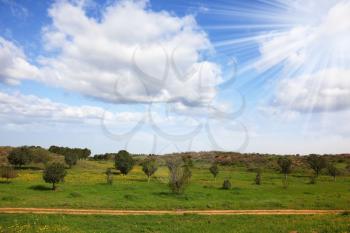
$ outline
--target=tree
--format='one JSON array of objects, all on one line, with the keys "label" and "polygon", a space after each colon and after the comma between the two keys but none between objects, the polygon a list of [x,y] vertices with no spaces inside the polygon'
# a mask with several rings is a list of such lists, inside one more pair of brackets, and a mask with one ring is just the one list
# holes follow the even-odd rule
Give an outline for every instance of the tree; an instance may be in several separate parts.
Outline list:
[{"label": "tree", "polygon": [[228,190],[231,189],[231,182],[227,179],[225,179],[223,183],[222,189]]},{"label": "tree", "polygon": [[188,165],[184,164],[182,160],[176,159],[169,159],[167,162],[167,166],[169,170],[169,187],[173,193],[178,194],[179,194],[183,193],[186,187],[189,183],[192,174]]},{"label": "tree", "polygon": [[329,164],[327,167],[327,173],[331,176],[332,176],[334,181],[336,181],[336,175],[337,177],[340,173],[339,169],[333,164]]},{"label": "tree", "polygon": [[116,169],[120,171],[123,175],[127,175],[132,169],[134,165],[134,160],[126,150],[120,150],[115,157],[115,165]]},{"label": "tree", "polygon": [[216,178],[219,172],[219,169],[217,163],[213,163],[211,167],[209,169],[210,172],[213,176],[216,181]]},{"label": "tree", "polygon": [[292,160],[290,158],[284,157],[280,157],[282,158],[279,158],[277,162],[280,168],[280,172],[285,175],[284,176],[285,181],[287,180],[288,176],[288,175],[291,171],[292,165]]},{"label": "tree", "polygon": [[8,183],[9,181],[9,179],[13,179],[13,178],[17,177],[17,174],[15,170],[12,166],[3,166],[1,167],[0,168],[0,175],[1,177],[6,179],[7,181]]},{"label": "tree", "polygon": [[142,169],[143,171],[146,175],[148,179],[148,183],[149,182],[152,175],[157,171],[158,167],[156,159],[152,156],[148,156],[150,157],[146,159],[142,162]]},{"label": "tree", "polygon": [[318,177],[322,169],[326,168],[327,164],[327,162],[324,157],[313,154],[307,157],[307,162],[312,169],[314,170],[316,178],[317,177]]},{"label": "tree", "polygon": [[70,168],[75,165],[76,165],[78,160],[78,156],[75,154],[68,154],[64,156],[66,164],[70,167],[68,168]]},{"label": "tree", "polygon": [[55,162],[49,165],[44,169],[43,176],[43,180],[47,183],[52,183],[52,190],[56,190],[56,183],[58,183],[64,181],[64,177],[66,176],[67,172],[66,172],[64,164]]},{"label": "tree", "polygon": [[113,173],[111,168],[109,168],[106,170],[106,174],[105,172],[106,176],[107,184],[108,184],[112,185],[113,181]]},{"label": "tree", "polygon": [[91,150],[90,150],[87,148],[82,149],[80,148],[71,148],[67,147],[51,146],[49,149],[50,152],[58,154],[65,156],[65,155],[74,154],[79,158],[77,159],[87,159],[91,154]]},{"label": "tree", "polygon": [[31,154],[29,148],[24,146],[25,147],[22,147],[16,148],[11,151],[8,156],[8,160],[10,164],[21,167],[21,166],[29,164],[31,161]]},{"label": "tree", "polygon": [[256,172],[255,183],[257,185],[261,185],[261,181],[262,179],[261,174],[261,170],[259,169],[258,168]]}]

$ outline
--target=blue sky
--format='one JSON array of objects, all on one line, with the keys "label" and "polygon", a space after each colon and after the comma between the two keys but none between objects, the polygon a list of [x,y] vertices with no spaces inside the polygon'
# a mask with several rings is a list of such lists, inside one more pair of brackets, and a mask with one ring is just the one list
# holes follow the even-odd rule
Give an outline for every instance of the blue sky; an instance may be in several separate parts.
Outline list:
[{"label": "blue sky", "polygon": [[220,150],[231,151],[293,154],[324,153],[344,153],[350,150],[350,128],[347,122],[350,116],[350,0],[317,0],[195,1],[162,1],[158,0],[108,1],[79,0],[73,1],[20,1],[0,0],[0,145],[40,145],[46,147],[53,145],[91,148],[94,153],[112,152],[124,149],[137,153],[165,153],[191,150],[198,151]]}]

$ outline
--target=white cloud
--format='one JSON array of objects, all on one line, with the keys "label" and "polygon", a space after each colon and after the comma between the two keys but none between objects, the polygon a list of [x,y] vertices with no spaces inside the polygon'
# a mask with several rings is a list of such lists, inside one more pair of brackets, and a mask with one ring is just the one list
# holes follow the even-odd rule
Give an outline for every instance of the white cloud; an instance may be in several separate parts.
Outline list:
[{"label": "white cloud", "polygon": [[19,84],[20,80],[27,79],[33,79],[39,76],[39,72],[38,68],[34,66],[27,62],[27,59],[23,51],[11,42],[1,37],[0,38],[0,82],[4,82],[10,84]]},{"label": "white cloud", "polygon": [[282,80],[278,86],[274,101],[271,103],[275,106],[282,106],[284,109],[299,112],[314,112],[337,111],[350,109],[350,70],[327,69],[329,70],[323,70],[313,74],[304,75],[294,78]]},{"label": "white cloud", "polygon": [[[264,39],[259,40],[261,57],[254,65],[261,70],[265,70],[279,64],[283,64],[292,72],[301,69],[311,71],[318,70],[324,67],[333,68],[350,68],[350,48],[349,44],[350,38],[350,1],[338,1],[331,1],[332,5],[329,2],[320,4],[319,1],[307,1],[310,3],[319,4],[312,12],[305,12],[309,15],[307,18],[300,16],[304,21],[297,24],[289,30],[271,33],[271,36],[263,37]],[[299,9],[304,9],[304,7],[299,6]],[[294,18],[299,17],[294,14]],[[322,12],[321,16],[319,12]]]},{"label": "white cloud", "polygon": [[[310,1],[305,4],[317,5],[311,13],[308,9],[303,12],[308,14],[306,17],[300,16],[300,22],[293,27],[286,31],[272,33],[264,39],[259,41],[261,56],[255,64],[256,68],[261,71],[280,65],[284,68],[273,96],[272,107],[267,107],[264,109],[274,113],[283,111],[287,118],[294,118],[298,113],[319,112],[336,111],[350,109],[350,48],[349,44],[350,38],[350,1],[319,1]],[[304,4],[302,1],[295,1],[296,6],[299,10],[304,8],[299,4]],[[294,11],[294,17],[299,17],[297,16]]]},{"label": "white cloud", "polygon": [[195,20],[192,16],[177,17],[165,11],[155,12],[148,8],[148,1],[119,1],[103,10],[100,20],[87,16],[83,6],[64,1],[53,4],[49,12],[53,24],[44,28],[43,35],[46,49],[54,51],[55,55],[41,58],[41,78],[46,82],[91,97],[114,103],[137,102],[181,102],[187,105],[199,105],[210,101],[216,94],[215,86],[220,80],[221,73],[220,68],[217,64],[201,60],[201,53],[212,49],[206,34],[200,30]]},{"label": "white cloud", "polygon": [[24,95],[20,93],[15,93],[9,94],[5,92],[0,92],[0,121],[4,124],[13,124],[17,125],[26,124],[35,124],[39,123],[45,125],[52,123],[60,123],[67,124],[71,123],[78,124],[90,124],[99,125],[103,116],[108,124],[114,123],[131,122],[136,121],[141,117],[142,113],[134,112],[123,112],[115,113],[107,111],[100,107],[86,105],[80,106],[75,106],[54,102],[51,100],[46,98],[42,98],[32,95]]}]

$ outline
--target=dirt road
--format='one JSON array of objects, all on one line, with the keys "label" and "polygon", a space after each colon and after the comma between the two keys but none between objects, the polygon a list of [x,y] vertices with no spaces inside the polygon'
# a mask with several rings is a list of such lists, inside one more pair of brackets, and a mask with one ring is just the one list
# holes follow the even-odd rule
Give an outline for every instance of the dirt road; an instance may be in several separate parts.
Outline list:
[{"label": "dirt road", "polygon": [[165,214],[172,215],[196,214],[201,215],[299,215],[340,214],[345,212],[345,210],[116,210],[82,209],[70,209],[48,208],[0,208],[0,213],[23,213],[46,214],[59,214],[82,215],[167,215]]}]

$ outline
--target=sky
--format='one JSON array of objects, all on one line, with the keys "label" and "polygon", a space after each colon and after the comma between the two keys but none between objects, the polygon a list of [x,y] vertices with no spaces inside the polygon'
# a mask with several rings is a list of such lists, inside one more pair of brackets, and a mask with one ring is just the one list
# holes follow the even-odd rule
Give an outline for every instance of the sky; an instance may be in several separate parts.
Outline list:
[{"label": "sky", "polygon": [[47,147],[54,145],[73,147],[88,147],[95,153],[115,152],[124,149],[133,153],[158,154],[187,151],[230,151],[286,154],[335,153],[350,153],[350,0],[222,0],[218,1],[152,0],[92,0],[22,1],[0,0],[0,146],[37,145]]}]

